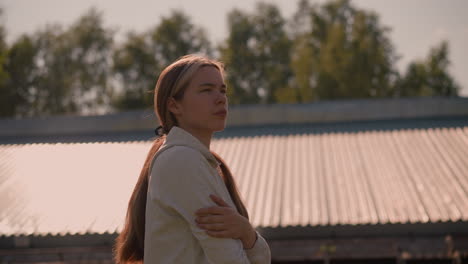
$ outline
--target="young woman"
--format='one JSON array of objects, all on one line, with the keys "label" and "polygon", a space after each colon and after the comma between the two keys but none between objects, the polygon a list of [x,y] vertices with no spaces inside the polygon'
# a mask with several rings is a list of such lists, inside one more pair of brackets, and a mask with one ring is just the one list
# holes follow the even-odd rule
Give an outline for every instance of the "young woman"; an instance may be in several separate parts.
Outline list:
[{"label": "young woman", "polygon": [[222,63],[200,56],[188,55],[181,58],[169,66],[161,73],[155,89],[155,111],[159,119],[161,136],[154,141],[129,202],[125,225],[116,242],[116,262],[121,263],[144,261],[145,264],[158,263],[271,263],[270,251],[267,243],[254,229],[248,221],[248,213],[242,201],[231,173],[225,162],[216,154],[210,151],[210,144],[213,133],[225,129],[228,106]]}]

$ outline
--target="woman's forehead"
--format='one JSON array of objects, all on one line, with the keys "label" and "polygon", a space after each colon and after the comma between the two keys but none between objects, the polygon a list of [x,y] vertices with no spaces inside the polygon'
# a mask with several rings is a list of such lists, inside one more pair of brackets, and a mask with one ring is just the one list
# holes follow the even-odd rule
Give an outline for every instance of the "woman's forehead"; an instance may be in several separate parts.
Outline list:
[{"label": "woman's forehead", "polygon": [[197,84],[206,83],[212,83],[216,84],[220,83],[224,83],[224,79],[222,75],[220,70],[214,66],[204,66],[197,70],[197,71],[194,76],[193,81],[193,83]]}]

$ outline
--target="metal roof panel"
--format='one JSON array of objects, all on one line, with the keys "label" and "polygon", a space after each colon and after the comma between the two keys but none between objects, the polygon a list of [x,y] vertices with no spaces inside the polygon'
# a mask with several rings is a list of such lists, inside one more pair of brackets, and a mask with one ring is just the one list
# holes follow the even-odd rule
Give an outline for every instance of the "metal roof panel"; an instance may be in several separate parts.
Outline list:
[{"label": "metal roof panel", "polygon": [[[212,141],[212,149],[221,155],[229,164],[251,216],[252,223],[258,227],[319,226],[468,221],[468,125],[446,127],[442,126],[411,128],[361,130],[354,128],[350,123],[327,130],[314,126],[299,126],[264,128],[262,133],[249,132],[251,136],[217,137]],[[0,235],[28,234],[102,233],[118,231],[123,223],[129,198],[151,144],[149,141],[118,142],[23,144],[0,145]]]}]

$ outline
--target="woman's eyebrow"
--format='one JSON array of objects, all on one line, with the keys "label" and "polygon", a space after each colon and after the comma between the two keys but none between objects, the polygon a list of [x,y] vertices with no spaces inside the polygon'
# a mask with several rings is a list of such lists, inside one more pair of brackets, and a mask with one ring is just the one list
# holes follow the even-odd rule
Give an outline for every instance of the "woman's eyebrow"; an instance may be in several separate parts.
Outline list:
[{"label": "woman's eyebrow", "polygon": [[[216,84],[212,83],[203,83],[198,86],[200,87],[206,86],[211,87],[216,87]],[[226,88],[226,84],[223,83],[221,86],[222,88]]]}]

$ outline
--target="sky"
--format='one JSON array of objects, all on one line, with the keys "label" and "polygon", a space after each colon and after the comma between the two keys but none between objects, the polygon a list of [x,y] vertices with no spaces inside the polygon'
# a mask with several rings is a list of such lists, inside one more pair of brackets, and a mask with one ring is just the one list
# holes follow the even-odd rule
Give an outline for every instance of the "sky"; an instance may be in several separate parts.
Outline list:
[{"label": "sky", "polygon": [[[10,44],[21,34],[34,32],[47,24],[58,23],[67,27],[90,8],[95,7],[103,13],[105,26],[117,30],[117,39],[130,30],[141,32],[149,29],[160,22],[161,16],[168,16],[173,9],[182,10],[191,17],[193,23],[205,29],[213,43],[218,43],[227,37],[228,32],[226,20],[226,14],[235,7],[248,12],[254,11],[257,0],[176,0],[165,1],[157,0],[78,0],[0,0],[0,6],[4,10],[2,21],[6,27],[7,33],[7,40]],[[400,58],[397,63],[398,69],[403,72],[410,61],[425,59],[430,49],[444,40],[448,40],[451,65],[449,71],[462,88],[460,95],[468,97],[468,54],[466,50],[468,46],[468,0],[351,0],[354,5],[363,9],[375,11],[380,17],[381,24],[391,28],[390,37]],[[296,11],[298,0],[263,0],[277,5],[286,19]],[[326,0],[310,0],[311,3],[322,3]]]}]

